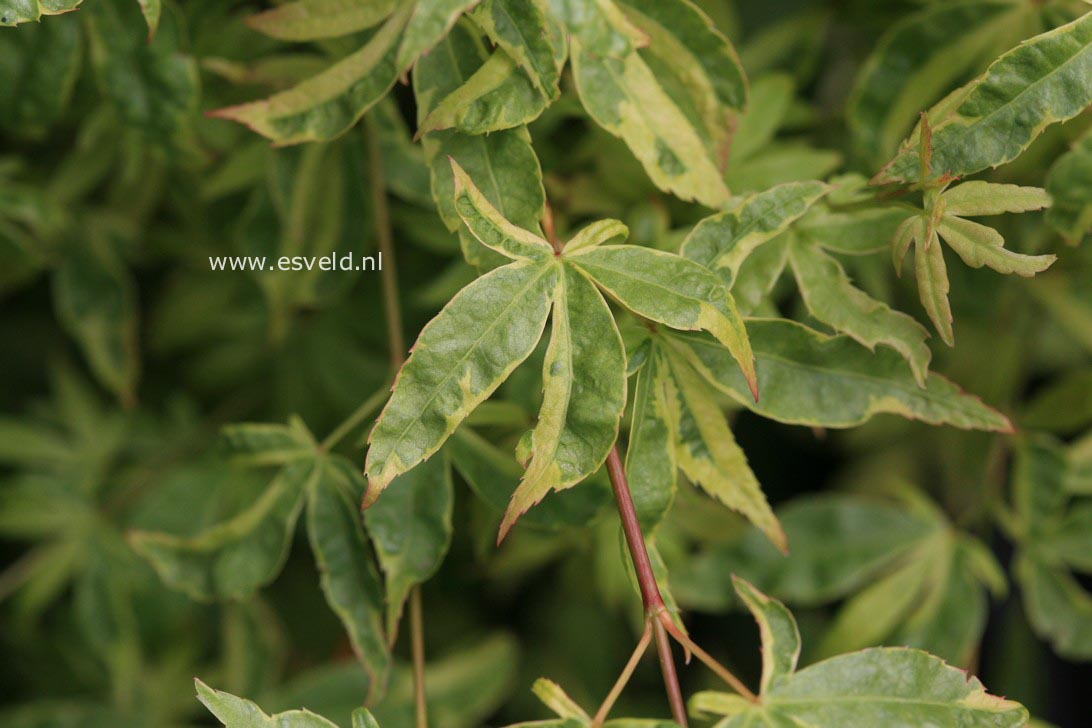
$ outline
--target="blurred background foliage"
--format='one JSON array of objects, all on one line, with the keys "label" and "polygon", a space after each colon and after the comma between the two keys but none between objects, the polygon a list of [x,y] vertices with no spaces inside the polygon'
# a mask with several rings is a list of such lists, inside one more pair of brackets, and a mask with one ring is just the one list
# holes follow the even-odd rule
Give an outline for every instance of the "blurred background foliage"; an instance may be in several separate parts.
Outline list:
[{"label": "blurred background foliage", "polygon": [[[282,422],[294,415],[321,437],[386,384],[388,355],[378,279],[374,273],[260,274],[210,271],[209,255],[375,253],[367,141],[361,126],[333,142],[277,149],[239,125],[202,114],[288,87],[359,45],[354,37],[305,45],[276,42],[243,24],[263,3],[222,0],[166,1],[152,42],[136,1],[88,0],[78,11],[0,32],[0,549],[0,689],[3,726],[178,726],[210,724],[192,692],[193,675],[273,711],[302,705],[342,722],[366,691],[366,680],[335,613],[325,604],[301,519],[278,578],[252,597],[207,604],[167,587],[130,545],[133,530],[190,536],[241,511],[267,487],[270,467],[241,465],[222,454],[217,432],[229,422]],[[884,415],[848,432],[780,425],[740,409],[732,427],[789,535],[793,553],[787,561],[739,517],[684,486],[656,539],[673,593],[699,641],[754,685],[760,668],[754,624],[737,602],[725,574],[737,572],[792,606],[804,634],[804,662],[873,644],[915,644],[977,673],[986,685],[1057,725],[1081,725],[1092,658],[1092,509],[1092,251],[1081,246],[1092,170],[1087,113],[1048,129],[1020,159],[985,177],[1051,188],[1057,202],[1050,212],[1003,217],[999,228],[1023,252],[1058,252],[1058,264],[1032,281],[952,265],[957,347],[934,346],[934,368],[1010,416],[1019,430],[1015,437],[931,427]],[[520,527],[499,550],[493,545],[498,509],[463,485],[475,475],[457,467],[453,540],[444,564],[424,588],[431,713],[440,728],[502,723],[546,715],[528,689],[534,678],[548,674],[587,706],[609,690],[640,628],[639,600],[630,584],[604,480],[585,486],[562,528]],[[751,81],[751,107],[741,121],[727,182],[735,194],[850,171],[871,175],[914,121],[881,139],[857,133],[846,110],[856,76],[883,34],[929,24],[950,3],[781,0],[753,3],[710,0],[700,3],[738,49]],[[704,211],[657,191],[627,147],[585,118],[566,79],[560,99],[529,127],[560,231],[602,215],[623,219],[639,244],[672,249]],[[413,93],[400,84],[368,117],[387,171],[406,334],[411,337],[475,272],[435,212],[419,147],[412,146]],[[1013,44],[1067,19],[1073,4],[1050,3],[1023,26],[968,25],[924,107],[970,78]],[[474,429],[513,446],[536,412],[541,351],[506,383],[498,405],[475,416]],[[918,311],[914,289],[880,255],[842,259],[858,286],[903,311]],[[388,693],[375,712],[385,728],[412,724],[408,649],[399,643]],[[621,704],[627,714],[664,714],[662,687],[653,661],[645,661]],[[793,286],[782,279],[769,301],[782,315],[814,325]],[[709,674],[683,669],[686,692],[712,686]],[[359,436],[337,445],[355,466],[362,462]]]}]

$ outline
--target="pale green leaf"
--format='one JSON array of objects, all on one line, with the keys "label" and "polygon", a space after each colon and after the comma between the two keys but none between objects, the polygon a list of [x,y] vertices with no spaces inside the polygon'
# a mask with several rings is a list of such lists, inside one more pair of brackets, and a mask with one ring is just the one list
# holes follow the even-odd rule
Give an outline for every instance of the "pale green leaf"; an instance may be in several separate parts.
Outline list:
[{"label": "pale green leaf", "polygon": [[383,21],[400,5],[399,0],[294,0],[246,18],[247,25],[269,36],[283,40],[302,41],[341,36],[367,29]]},{"label": "pale green leaf", "polygon": [[61,14],[75,10],[84,0],[0,0],[0,26],[13,26],[27,22],[39,21],[41,17]]},{"label": "pale green leaf", "polygon": [[535,695],[544,705],[561,718],[568,719],[576,719],[582,723],[590,720],[590,716],[571,698],[564,691],[556,682],[543,678],[538,678],[532,686],[532,690]]},{"label": "pale green leaf", "polygon": [[748,582],[733,575],[733,585],[738,595],[758,623],[761,637],[763,667],[761,681],[761,692],[765,694],[782,682],[790,679],[796,668],[801,648],[800,634],[793,616],[784,605],[760,592]]},{"label": "pale green leaf", "polygon": [[666,350],[671,375],[669,408],[673,418],[672,427],[677,434],[677,456],[680,467],[688,478],[719,501],[742,514],[756,525],[781,551],[786,552],[788,547],[782,527],[773,513],[743,452],[735,440],[715,396],[715,392],[684,357],[676,351]]},{"label": "pale green leaf", "polygon": [[739,579],[735,587],[763,628],[764,675],[760,701],[752,703],[705,694],[692,707],[728,717],[717,725],[723,728],[742,728],[756,724],[776,726],[812,726],[816,728],[840,728],[853,725],[888,726],[960,725],[969,728],[1020,728],[1028,722],[1028,712],[1017,703],[988,694],[979,680],[925,652],[903,648],[873,648],[835,657],[795,672],[795,651],[800,647],[794,619],[782,606]]},{"label": "pale green leaf", "polygon": [[[1017,157],[1048,125],[1067,120],[1084,110],[1092,101],[1092,86],[1084,82],[1092,72],[1092,16],[1091,12],[1070,23],[1025,41],[999,58],[960,96],[956,107],[933,124],[930,169],[933,176],[950,175],[963,176],[1003,164]],[[920,163],[917,145],[911,142],[875,177],[877,183],[918,181]]]},{"label": "pale green leaf", "polygon": [[371,504],[392,479],[432,455],[476,405],[485,400],[532,351],[542,335],[558,277],[558,267],[551,262],[534,264],[521,262],[498,268],[473,282],[457,294],[421,333],[395,383],[393,394],[371,432],[366,468],[370,483],[365,502]]},{"label": "pale green leaf", "polygon": [[454,182],[455,209],[470,232],[485,246],[512,259],[524,259],[541,260],[553,255],[553,249],[546,240],[506,220],[481,192],[468,175],[455,160],[450,160]]},{"label": "pale green leaf", "polygon": [[454,494],[449,465],[445,457],[436,457],[395,478],[384,492],[384,496],[365,511],[364,520],[385,577],[387,610],[386,630],[390,643],[395,641],[404,604],[412,587],[425,581],[436,572],[447,552],[451,540]]},{"label": "pale green leaf", "polygon": [[675,496],[677,467],[676,446],[678,435],[672,428],[677,418],[672,415],[669,397],[673,396],[666,362],[658,352],[654,352],[643,368],[638,372],[634,391],[629,439],[626,451],[625,471],[638,518],[644,532],[651,533],[670,508]]},{"label": "pale green leaf", "polygon": [[629,236],[629,230],[627,226],[618,220],[608,219],[603,219],[591,223],[584,227],[565,243],[563,251],[566,255],[570,255],[582,249],[612,243],[622,244]]},{"label": "pale green leaf", "polygon": [[473,12],[472,17],[483,30],[528,76],[538,91],[546,98],[553,99],[559,94],[560,66],[564,56],[564,39],[554,35],[557,31],[552,28],[544,12],[543,4],[535,0],[530,2],[518,0],[484,0]]},{"label": "pale green leaf", "polygon": [[133,548],[152,565],[166,584],[199,600],[238,599],[247,596],[276,577],[287,556],[293,530],[309,484],[320,476],[320,466],[313,461],[293,464],[284,469],[252,505],[232,518],[192,537],[180,537],[164,533],[137,531],[129,535]]},{"label": "pale green leaf", "polygon": [[756,413],[786,423],[838,428],[855,426],[880,413],[890,413],[932,424],[949,424],[960,428],[1012,432],[1012,426],[1006,417],[938,375],[930,373],[924,389],[918,386],[907,362],[894,351],[880,347],[873,353],[846,336],[826,336],[797,323],[779,319],[752,319],[747,322],[756,357],[758,374],[763,384],[763,395],[757,403],[750,398],[745,383],[724,348],[706,336],[690,334],[670,334],[668,340],[716,387]]},{"label": "pale green leaf", "polygon": [[648,44],[639,50],[640,56],[652,70],[657,80],[678,107],[690,120],[692,126],[706,142],[709,151],[718,168],[722,170],[728,161],[736,113],[744,108],[747,100],[747,84],[740,62],[732,45],[712,24],[709,18],[689,0],[625,0],[621,6],[630,21],[648,37]]},{"label": "pale green leaf", "polygon": [[396,57],[396,66],[399,72],[405,70],[415,62],[420,55],[433,48],[453,26],[460,15],[477,4],[478,0],[416,0],[416,2],[404,4],[406,8],[412,7],[412,12],[406,25]]},{"label": "pale green leaf", "polygon": [[395,59],[397,43],[412,5],[406,5],[389,18],[360,49],[333,64],[328,69],[288,90],[275,94],[267,99],[217,110],[211,115],[240,122],[280,145],[329,140],[341,135],[354,125],[370,107],[380,100],[394,84],[399,72]]},{"label": "pale green leaf", "polygon": [[731,285],[744,261],[760,246],[780,234],[807,212],[812,205],[829,191],[829,186],[816,181],[788,183],[745,197],[726,211],[706,218],[699,222],[684,240],[681,249],[682,255],[710,269]]},{"label": "pale green leaf", "polygon": [[313,480],[308,491],[307,522],[309,540],[321,578],[320,583],[327,602],[345,627],[354,650],[368,678],[368,692],[364,699],[369,703],[379,698],[385,689],[391,658],[383,630],[383,590],[368,548],[368,540],[361,522],[359,505],[367,485],[357,467],[341,456],[330,455],[320,463],[318,477]]},{"label": "pale green leaf", "polygon": [[855,287],[837,260],[821,251],[817,245],[797,238],[789,247],[789,259],[800,293],[809,312],[817,319],[873,350],[878,343],[892,347],[908,360],[919,384],[924,386],[931,354],[926,341],[929,333],[912,318],[894,310]]},{"label": "pale green leaf", "polygon": [[950,346],[954,346],[953,320],[948,295],[950,285],[941,245],[934,229],[926,239],[915,238],[915,273],[921,302],[942,340]]},{"label": "pale green leaf", "polygon": [[965,217],[999,215],[1005,213],[1019,213],[1042,209],[1050,206],[1051,200],[1045,189],[1007,184],[999,184],[975,180],[960,184],[945,191],[939,198],[944,201],[944,214]]},{"label": "pale green leaf", "polygon": [[900,226],[907,218],[906,207],[871,205],[844,211],[818,205],[811,208],[806,215],[792,226],[793,232],[818,244],[824,248],[840,254],[853,255],[866,255],[885,250],[895,236]]},{"label": "pale green leaf", "polygon": [[676,329],[708,331],[733,354],[758,397],[753,367],[753,357],[743,322],[727,289],[714,274],[691,260],[675,255],[638,246],[600,246],[582,249],[565,259],[585,272],[612,297],[636,314]]},{"label": "pale green leaf", "polygon": [[531,441],[531,459],[523,479],[513,495],[500,529],[498,540],[503,538],[518,517],[550,492],[572,487],[593,473],[601,466],[615,442],[627,395],[625,354],[621,338],[609,308],[594,285],[570,266],[565,266],[554,296],[550,342],[543,366],[543,403]]},{"label": "pale green leaf", "polygon": [[937,227],[937,232],[944,240],[963,260],[968,265],[975,268],[987,266],[1000,273],[1007,274],[1015,273],[1024,276],[1031,276],[1048,268],[1057,258],[1053,255],[1028,256],[1012,252],[1004,248],[1004,240],[998,232],[990,227],[962,218],[945,215]]},{"label": "pale green leaf", "polygon": [[337,728],[335,724],[316,714],[304,709],[288,711],[271,716],[263,712],[259,706],[252,702],[211,688],[199,679],[194,678],[198,698],[213,715],[227,728]]},{"label": "pale green leaf", "polygon": [[719,207],[727,201],[729,194],[717,165],[701,135],[657,80],[656,76],[639,54],[631,53],[620,58],[598,55],[586,48],[582,42],[573,37],[571,51],[574,78],[581,101],[593,120],[610,133],[623,139],[641,162],[653,183],[685,200],[695,200],[711,207]]},{"label": "pale green leaf", "polygon": [[550,13],[561,21],[572,36],[572,40],[581,44],[589,52],[597,55],[621,58],[633,53],[638,48],[648,44],[648,38],[628,20],[623,12],[613,0],[547,0]]}]

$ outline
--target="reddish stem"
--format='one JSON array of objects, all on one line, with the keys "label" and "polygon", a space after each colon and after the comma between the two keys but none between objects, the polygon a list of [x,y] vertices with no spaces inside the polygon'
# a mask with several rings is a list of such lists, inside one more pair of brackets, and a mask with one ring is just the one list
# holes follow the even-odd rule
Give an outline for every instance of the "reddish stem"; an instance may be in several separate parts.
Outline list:
[{"label": "reddish stem", "polygon": [[606,464],[627,544],[635,570],[647,619],[652,618],[665,688],[673,717],[683,728],[687,726],[686,711],[667,634],[659,618],[666,608],[657,584],[635,509],[620,455],[616,445],[609,452]]}]

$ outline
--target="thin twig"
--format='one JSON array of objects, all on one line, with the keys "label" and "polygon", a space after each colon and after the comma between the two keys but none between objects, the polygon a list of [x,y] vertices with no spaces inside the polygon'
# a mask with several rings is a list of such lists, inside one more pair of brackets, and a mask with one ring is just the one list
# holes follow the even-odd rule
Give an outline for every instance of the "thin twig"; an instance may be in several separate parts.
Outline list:
[{"label": "thin twig", "polygon": [[[666,614],[666,609],[657,584],[630,492],[621,458],[615,444],[608,455],[606,463],[622,526],[639,585],[646,616],[658,619],[661,614]],[[657,637],[661,658],[661,670],[673,716],[684,728],[687,724],[684,704],[669,646],[665,653],[658,634],[663,628],[657,628]]]},{"label": "thin twig", "polygon": [[[738,678],[695,643],[684,633],[676,629],[670,629],[671,634],[680,644],[691,652],[727,684],[743,697],[752,702],[757,703],[759,698],[745,686]],[[660,614],[658,622],[666,628],[670,621],[670,615],[665,611]]]},{"label": "thin twig", "polygon": [[414,586],[410,593],[409,602],[414,683],[415,721],[416,728],[428,728],[427,711],[427,703],[425,689],[425,656],[421,588],[419,584]]},{"label": "thin twig", "polygon": [[599,728],[606,719],[611,709],[631,677],[639,662],[647,650],[652,638],[652,619],[646,619],[643,633],[634,651],[618,679],[596,713],[590,728]]},{"label": "thin twig", "polygon": [[669,703],[674,721],[684,728],[688,726],[685,704],[678,681],[669,638],[663,624],[659,619],[653,620],[657,645],[657,649]]},{"label": "thin twig", "polygon": [[370,181],[375,228],[376,242],[381,258],[380,271],[392,370],[396,372],[400,369],[404,360],[405,350],[398,290],[395,255],[392,240],[392,231],[386,193],[386,184],[378,135],[375,125],[368,123],[366,136],[368,141]]},{"label": "thin twig", "polygon": [[[368,144],[370,183],[377,245],[381,258],[381,281],[386,319],[392,376],[396,376],[404,362],[406,349],[403,335],[401,310],[399,300],[391,224],[387,200],[386,185],[378,134],[376,127],[366,121],[366,136]],[[415,585],[409,594],[410,624],[414,687],[415,721],[416,728],[428,728],[423,615],[420,585]]]}]

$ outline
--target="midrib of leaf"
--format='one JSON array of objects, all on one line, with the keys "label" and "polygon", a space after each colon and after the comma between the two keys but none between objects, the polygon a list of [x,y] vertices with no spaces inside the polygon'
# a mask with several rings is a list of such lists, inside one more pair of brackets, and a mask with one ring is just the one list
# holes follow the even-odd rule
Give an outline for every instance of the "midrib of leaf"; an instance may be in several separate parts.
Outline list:
[{"label": "midrib of leaf", "polygon": [[[438,384],[433,387],[433,393],[421,408],[422,413],[428,409],[432,402],[439,393],[452,379],[461,366],[480,345],[481,341],[497,326],[500,321],[506,319],[509,312],[514,308],[522,304],[521,296],[531,287],[556,264],[552,259],[544,264],[540,264],[542,269],[539,274],[530,278],[524,286],[501,311],[474,342]],[[391,442],[391,449],[393,453],[397,450],[394,446],[401,443],[410,429],[420,422],[420,412],[417,417],[411,419],[403,430]],[[511,267],[522,267],[524,263],[513,263]],[[531,267],[529,263],[526,267]]]},{"label": "midrib of leaf", "polygon": [[[890,380],[862,373],[803,364],[786,359],[781,356],[756,352],[756,358],[778,361],[791,368],[800,371],[822,372],[836,375],[846,378],[875,382],[885,385],[891,385],[898,390],[911,392],[916,396],[934,403],[950,406],[953,401],[938,396],[926,389],[919,388],[896,380]],[[716,382],[712,382],[716,388],[741,402],[745,402],[746,398],[741,396],[734,390],[722,386]],[[687,340],[684,344],[712,347],[712,343],[701,341],[693,341]],[[931,371],[930,376],[957,386],[946,378]],[[976,397],[967,393],[959,388],[960,393],[965,397]],[[760,321],[765,320],[775,321],[777,319],[744,319]],[[703,365],[699,365],[701,369],[708,369]],[[960,407],[960,411],[965,411]]]}]

